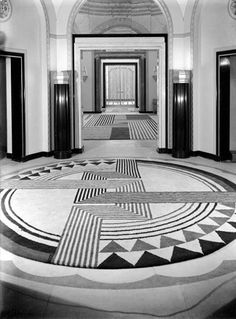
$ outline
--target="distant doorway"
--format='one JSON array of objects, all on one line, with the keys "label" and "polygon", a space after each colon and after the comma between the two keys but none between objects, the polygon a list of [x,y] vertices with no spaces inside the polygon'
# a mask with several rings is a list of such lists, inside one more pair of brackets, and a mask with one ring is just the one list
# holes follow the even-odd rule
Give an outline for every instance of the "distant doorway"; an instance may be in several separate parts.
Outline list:
[{"label": "distant doorway", "polygon": [[137,107],[137,64],[134,63],[130,64],[126,63],[124,64],[104,63],[104,73],[104,106],[106,109],[117,110],[118,112],[133,110]]}]

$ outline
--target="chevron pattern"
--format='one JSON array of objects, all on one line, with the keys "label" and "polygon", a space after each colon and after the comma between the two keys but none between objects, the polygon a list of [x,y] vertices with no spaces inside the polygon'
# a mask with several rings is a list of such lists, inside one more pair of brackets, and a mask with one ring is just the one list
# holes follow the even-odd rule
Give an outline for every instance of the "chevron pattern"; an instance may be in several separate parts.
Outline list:
[{"label": "chevron pattern", "polygon": [[[163,265],[202,257],[222,248],[236,239],[236,215],[235,211],[236,193],[236,185],[221,176],[192,168],[158,161],[126,159],[117,159],[72,160],[59,162],[19,172],[6,178],[1,181],[1,205],[0,224],[5,248],[24,257],[65,266],[106,269],[147,267]],[[66,201],[70,210],[63,213],[65,225],[58,232],[46,231],[30,223],[29,216],[25,219],[24,214],[21,210],[22,204],[18,206],[18,190],[22,195],[26,191],[29,196],[31,188],[35,195],[37,188],[46,198],[56,190],[60,190],[60,201]],[[155,180],[157,187],[160,182],[159,177],[170,172],[173,179],[176,174],[182,184],[187,176],[186,191],[181,191],[178,186],[175,191],[155,191],[153,184]],[[34,198],[27,197],[27,205],[32,205],[33,214],[41,210],[44,204],[40,206]],[[57,211],[55,207],[51,207],[48,212],[49,217],[52,211]],[[164,178],[164,184],[168,183],[168,178]],[[71,194],[69,200],[64,193]],[[57,216],[60,220],[60,208]],[[173,187],[172,178],[169,183]]]}]

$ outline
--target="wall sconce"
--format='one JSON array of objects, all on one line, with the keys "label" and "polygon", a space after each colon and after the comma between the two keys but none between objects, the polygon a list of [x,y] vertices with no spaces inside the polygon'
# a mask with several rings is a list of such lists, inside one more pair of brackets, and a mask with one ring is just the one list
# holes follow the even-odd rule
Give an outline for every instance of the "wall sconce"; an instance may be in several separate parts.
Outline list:
[{"label": "wall sconce", "polygon": [[153,75],[152,76],[155,81],[157,81],[157,66],[154,66]]},{"label": "wall sconce", "polygon": [[226,57],[222,57],[224,58],[220,58],[220,66],[229,66],[230,64],[230,60]]},{"label": "wall sconce", "polygon": [[87,67],[83,66],[82,73],[82,78],[84,82],[86,81],[88,77],[86,68]]}]

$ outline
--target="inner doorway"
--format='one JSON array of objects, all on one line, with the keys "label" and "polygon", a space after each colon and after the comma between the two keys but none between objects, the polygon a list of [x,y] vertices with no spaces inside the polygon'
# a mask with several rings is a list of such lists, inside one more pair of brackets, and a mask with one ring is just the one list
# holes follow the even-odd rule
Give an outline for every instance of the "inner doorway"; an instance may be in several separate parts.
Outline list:
[{"label": "inner doorway", "polygon": [[[124,124],[122,119],[118,119],[118,123],[112,116],[108,116],[100,118],[103,114],[95,114],[95,119],[88,119],[84,117],[85,108],[88,103],[88,98],[83,104],[85,93],[90,97],[89,91],[81,88],[89,85],[90,78],[94,86],[94,102],[93,113],[101,113],[101,106],[103,106],[102,87],[103,78],[101,65],[107,58],[111,59],[110,54],[119,52],[119,58],[121,58],[121,54],[125,53],[125,57],[137,60],[139,64],[139,71],[138,75],[139,81],[138,103],[140,103],[140,113],[145,113],[150,112],[154,108],[152,103],[154,99],[151,94],[151,90],[155,96],[156,103],[158,110],[157,120],[153,128],[156,133],[154,139],[153,147],[160,149],[167,148],[167,134],[168,114],[166,101],[168,96],[167,75],[167,63],[166,48],[168,35],[129,35],[124,36],[104,35],[95,37],[91,35],[73,35],[74,52],[73,50],[73,73],[74,85],[73,89],[74,99],[72,117],[72,122],[74,133],[73,145],[75,149],[79,151],[83,149],[83,141],[85,137],[83,128],[87,127],[93,120],[95,127],[93,133],[96,139],[100,139],[98,129],[98,124],[106,126],[107,132],[106,132],[110,139],[117,136],[115,130],[119,123],[119,130],[126,130],[127,132],[122,132],[122,140],[129,129],[126,122]],[[138,114],[139,118],[138,120],[132,115],[127,115],[126,121],[133,121],[131,131],[133,126],[144,120],[149,121],[148,114]],[[94,63],[85,66],[84,55],[85,51],[92,51],[94,54]],[[148,85],[148,94],[146,95],[145,88],[146,82]],[[150,54],[153,59],[146,58],[145,54]],[[84,72],[87,68],[87,76],[85,79]],[[90,73],[90,71],[94,66],[94,72]],[[147,61],[153,61],[147,65]],[[148,109],[151,106],[148,110],[146,100],[148,103]],[[88,113],[85,117],[90,116]],[[152,125],[152,121],[148,124]],[[110,128],[112,131],[110,135]]]},{"label": "inner doorway", "polygon": [[106,112],[110,112],[114,111],[116,112],[123,113],[133,111],[138,107],[137,102],[137,64],[133,63],[132,64],[128,63],[121,64],[109,63],[104,63],[104,105]]}]

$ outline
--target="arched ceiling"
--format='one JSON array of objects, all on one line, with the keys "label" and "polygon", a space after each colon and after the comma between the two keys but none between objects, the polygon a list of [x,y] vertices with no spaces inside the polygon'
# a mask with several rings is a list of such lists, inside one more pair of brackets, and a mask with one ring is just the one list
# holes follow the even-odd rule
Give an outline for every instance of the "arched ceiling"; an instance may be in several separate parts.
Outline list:
[{"label": "arched ceiling", "polygon": [[120,17],[136,16],[153,15],[161,15],[162,13],[160,9],[157,5],[153,0],[144,0],[146,1],[138,0],[88,0],[80,7],[79,13],[83,14],[96,15],[107,16],[105,15]]}]

